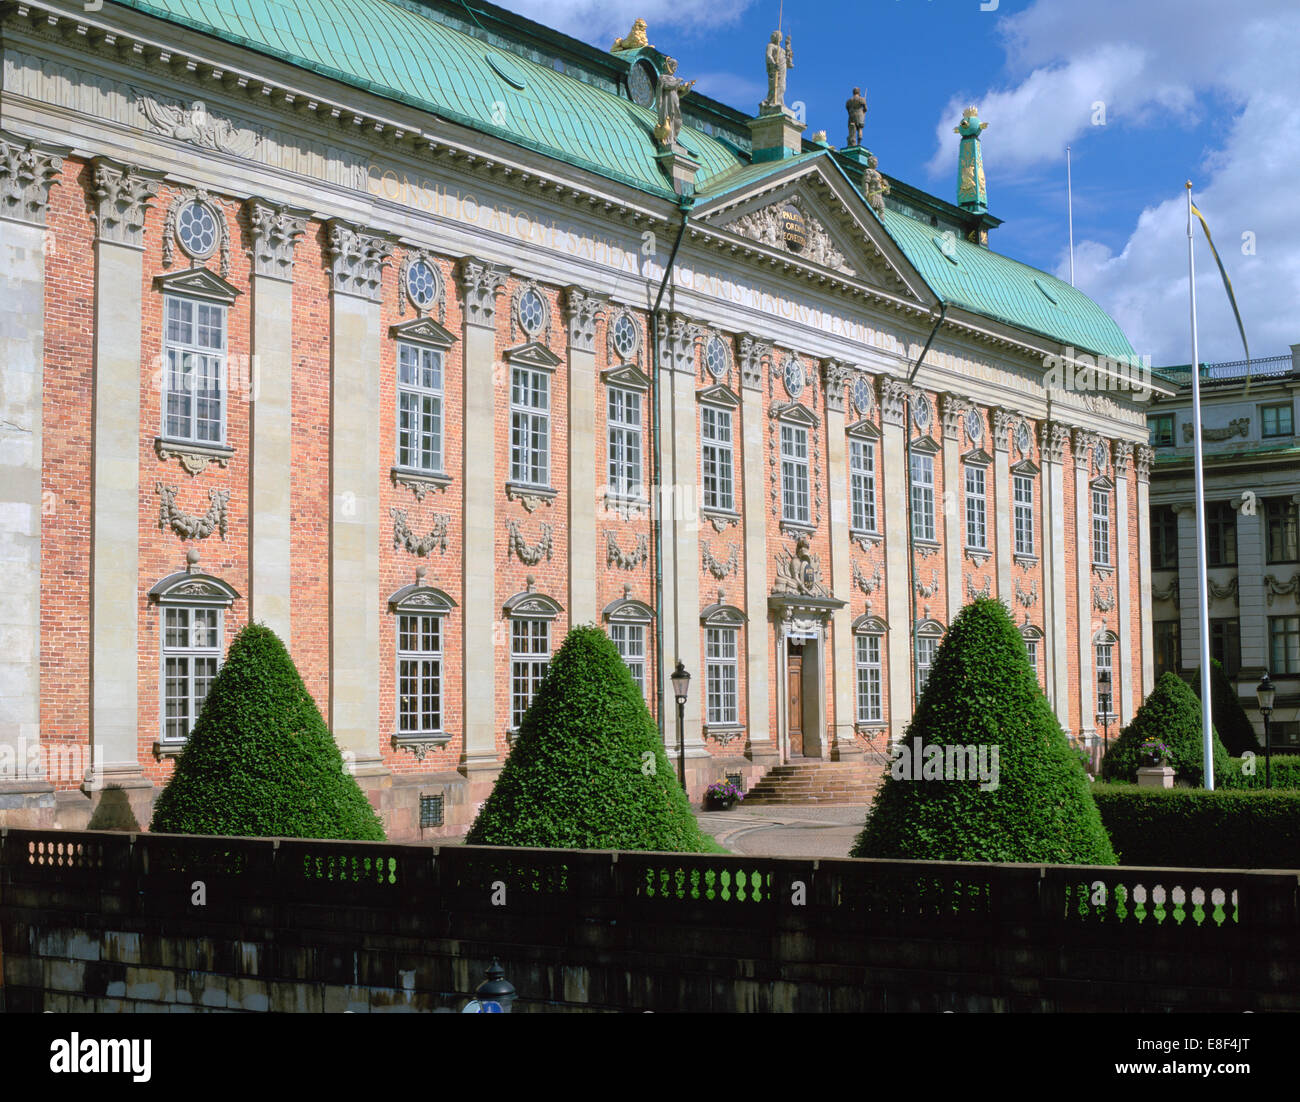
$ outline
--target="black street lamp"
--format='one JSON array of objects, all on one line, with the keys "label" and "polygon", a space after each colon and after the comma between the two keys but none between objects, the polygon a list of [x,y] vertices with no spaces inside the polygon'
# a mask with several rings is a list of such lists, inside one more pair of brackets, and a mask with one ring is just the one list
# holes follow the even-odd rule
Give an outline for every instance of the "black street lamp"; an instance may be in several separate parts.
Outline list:
[{"label": "black street lamp", "polygon": [[480,1007],[479,1012],[499,1013],[510,1013],[512,1004],[516,997],[516,989],[505,977],[504,970],[495,956],[486,972],[486,980],[475,989],[475,997]]},{"label": "black street lamp", "polygon": [[1108,751],[1108,731],[1111,714],[1111,674],[1109,670],[1104,669],[1097,672],[1097,681],[1100,709],[1101,713],[1099,717],[1103,724],[1103,735],[1104,743],[1103,760]]},{"label": "black street lamp", "polygon": [[1256,690],[1258,705],[1264,722],[1266,768],[1266,788],[1271,788],[1271,757],[1270,716],[1273,709],[1275,697],[1275,688],[1266,671]]},{"label": "black street lamp", "polygon": [[683,663],[679,658],[671,678],[677,706],[678,757],[679,771],[679,781],[684,792],[686,789],[684,746],[684,710],[691,678]]}]

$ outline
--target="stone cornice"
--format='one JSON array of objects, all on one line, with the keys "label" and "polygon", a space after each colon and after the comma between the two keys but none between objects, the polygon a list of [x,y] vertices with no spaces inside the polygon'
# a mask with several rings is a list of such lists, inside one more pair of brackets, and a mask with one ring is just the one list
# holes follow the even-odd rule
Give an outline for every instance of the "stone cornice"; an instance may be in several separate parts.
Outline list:
[{"label": "stone cornice", "polygon": [[246,205],[255,275],[269,277],[288,281],[292,280],[296,246],[299,239],[305,231],[306,217],[292,213],[286,206],[271,203],[254,197]]},{"label": "stone cornice", "polygon": [[144,228],[146,211],[160,189],[161,181],[131,166],[123,165],[104,158],[96,158],[92,160],[97,240],[142,249],[144,245]]},{"label": "stone cornice", "polygon": [[327,223],[327,251],[330,267],[332,291],[337,294],[349,294],[375,302],[380,301],[382,285],[382,271],[394,252],[394,244],[385,237],[364,232],[358,226],[336,219]]},{"label": "stone cornice", "polygon": [[0,132],[0,218],[44,227],[50,188],[57,183],[63,166],[63,156],[43,149],[33,142]]}]

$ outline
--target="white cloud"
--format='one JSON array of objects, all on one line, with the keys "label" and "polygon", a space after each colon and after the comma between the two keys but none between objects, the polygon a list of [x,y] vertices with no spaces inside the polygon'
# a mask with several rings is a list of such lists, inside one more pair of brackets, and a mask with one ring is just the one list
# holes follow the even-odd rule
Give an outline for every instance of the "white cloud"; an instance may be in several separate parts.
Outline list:
[{"label": "white cloud", "polygon": [[683,74],[697,80],[696,91],[743,111],[757,112],[759,103],[765,98],[767,91],[766,83],[724,71],[702,73],[697,76]]},{"label": "white cloud", "polygon": [[672,30],[694,33],[734,24],[753,0],[714,0],[701,4],[685,4],[672,0],[507,0],[506,8],[549,27],[557,29],[607,50],[616,38],[627,35],[637,17],[646,19],[649,43],[657,46],[656,33]]},{"label": "white cloud", "polygon": [[[1187,168],[1197,181],[1196,202],[1209,222],[1241,307],[1253,356],[1280,354],[1300,338],[1300,322],[1293,305],[1300,300],[1300,239],[1294,190],[1300,174],[1300,74],[1294,59],[1300,52],[1300,10],[1293,0],[1253,0],[1226,6],[1219,0],[1185,0],[1173,8],[1124,0],[1097,0],[1081,5],[1041,1],[1001,23],[1013,84],[967,99],[954,98],[936,125],[937,149],[929,170],[946,175],[954,170],[957,144],[951,133],[965,102],[976,102],[991,125],[986,141],[996,140],[999,171],[1025,175],[1063,161],[1066,142],[1089,141],[1093,103],[1105,102],[1108,127],[1180,127],[1203,137],[1204,160]],[[1140,353],[1150,353],[1156,365],[1190,360],[1187,275],[1186,202],[1180,178],[1174,177],[1167,200],[1140,213],[1125,245],[1117,250],[1087,239],[1076,242],[1076,283],[1115,316]],[[1196,242],[1200,353],[1203,360],[1239,359],[1241,340],[1198,224]],[[1242,254],[1243,233],[1254,234],[1256,254]],[[1150,171],[1140,163],[1114,166],[1117,174]],[[1056,274],[1066,276],[1069,259],[1063,255]]]}]

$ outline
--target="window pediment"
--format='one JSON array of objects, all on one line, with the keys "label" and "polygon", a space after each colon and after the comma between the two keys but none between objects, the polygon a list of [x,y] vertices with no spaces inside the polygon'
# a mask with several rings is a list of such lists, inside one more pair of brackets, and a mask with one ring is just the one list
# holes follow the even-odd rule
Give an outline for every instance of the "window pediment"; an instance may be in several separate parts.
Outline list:
[{"label": "window pediment", "polygon": [[738,397],[726,386],[720,384],[697,390],[697,398],[699,402],[731,408],[737,408],[740,404]]},{"label": "window pediment", "polygon": [[1103,475],[1092,480],[1089,485],[1091,489],[1109,491],[1114,489],[1114,483],[1107,477]]},{"label": "window pediment", "polygon": [[148,596],[159,605],[174,605],[207,606],[227,608],[241,596],[229,584],[213,576],[181,570],[163,579],[150,589]]},{"label": "window pediment", "polygon": [[864,419],[854,423],[846,429],[847,435],[851,437],[870,439],[880,439],[881,431],[872,421]]},{"label": "window pediment", "polygon": [[443,615],[450,613],[457,605],[456,601],[443,591],[437,588],[414,583],[400,589],[391,595],[389,599],[390,610],[394,612],[422,612]]},{"label": "window pediment", "polygon": [[178,271],[155,277],[153,287],[157,291],[207,299],[230,305],[243,293],[227,280],[205,268],[197,267]]},{"label": "window pediment", "polygon": [[1093,635],[1092,642],[1095,644],[1114,644],[1119,641],[1116,633],[1108,629],[1102,629]]},{"label": "window pediment", "polygon": [[602,616],[606,621],[613,623],[649,623],[653,621],[654,615],[653,609],[644,602],[630,598],[621,598],[612,602],[603,609]]},{"label": "window pediment", "polygon": [[981,448],[975,448],[962,456],[962,462],[969,465],[989,466],[992,462],[992,457]]},{"label": "window pediment", "polygon": [[940,637],[947,631],[941,623],[933,619],[927,618],[918,621],[915,630],[916,635],[920,637],[929,637],[933,638]]},{"label": "window pediment", "polygon": [[508,350],[505,354],[505,359],[512,364],[536,368],[553,372],[563,361],[552,352],[543,344],[534,341]]},{"label": "window pediment", "polygon": [[441,348],[449,348],[458,338],[433,318],[426,317],[394,325],[389,330],[390,338],[419,343]]},{"label": "window pediment", "polygon": [[853,621],[851,629],[853,634],[858,635],[864,634],[875,635],[885,634],[888,629],[886,622],[880,617],[869,614],[864,614]]},{"label": "window pediment", "polygon": [[1019,629],[1023,639],[1032,641],[1044,639],[1044,635],[1043,630],[1027,622]]},{"label": "window pediment", "polygon": [[1035,477],[1041,472],[1039,466],[1029,459],[1025,459],[1011,467],[1011,474]]},{"label": "window pediment", "polygon": [[707,627],[741,627],[748,621],[744,612],[735,606],[719,603],[714,603],[701,611],[701,624]]},{"label": "window pediment", "polygon": [[776,403],[771,410],[771,415],[777,419],[788,423],[799,424],[814,428],[819,427],[819,420],[808,408],[796,402]]},{"label": "window pediment", "polygon": [[647,375],[634,365],[628,364],[618,366],[605,369],[601,374],[602,381],[608,386],[615,386],[644,391],[648,391],[651,386],[651,381]]},{"label": "window pediment", "polygon": [[916,453],[934,455],[940,452],[940,446],[927,436],[922,436],[913,439],[911,443],[911,452]]},{"label": "window pediment", "polygon": [[552,598],[530,588],[510,598],[504,605],[504,613],[508,618],[545,619],[550,620],[556,618],[564,612],[563,607]]}]

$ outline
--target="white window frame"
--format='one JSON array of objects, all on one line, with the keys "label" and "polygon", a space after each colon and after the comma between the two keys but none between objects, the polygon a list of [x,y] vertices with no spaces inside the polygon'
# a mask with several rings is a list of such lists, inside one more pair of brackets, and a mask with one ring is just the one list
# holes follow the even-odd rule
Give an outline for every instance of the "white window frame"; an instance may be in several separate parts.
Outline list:
[{"label": "white window frame", "polygon": [[875,451],[875,442],[871,440],[849,439],[851,531],[876,532]]},{"label": "white window frame", "polygon": [[608,629],[610,637],[644,699],[646,690],[646,624],[641,622],[610,622]]},{"label": "white window frame", "polygon": [[[163,349],[161,391],[161,434],[163,439],[212,447],[225,447],[227,434],[227,385],[229,326],[228,305],[203,298],[173,293],[163,293]],[[205,437],[198,432],[200,401],[217,403],[216,438]],[[201,343],[198,338],[203,311],[215,311],[220,335],[219,346]],[[173,431],[173,398],[184,404],[184,411],[179,416],[188,426],[188,431]],[[198,389],[199,375],[192,372],[195,367],[202,368],[204,379],[215,373],[216,391],[212,392]],[[189,327],[189,341],[171,336],[173,320]],[[179,360],[181,384],[174,385],[173,355]],[[180,317],[173,319],[173,307],[189,309],[189,320]],[[203,423],[212,424],[215,420],[208,416]],[[205,328],[213,329],[210,316]]]},{"label": "white window frame", "polygon": [[[1095,644],[1094,680],[1097,716],[1110,718],[1115,715],[1114,706],[1117,695],[1117,685],[1113,659],[1114,641],[1104,641]],[[1103,702],[1101,684],[1097,676],[1104,670],[1110,673],[1110,687],[1107,700]]]},{"label": "white window frame", "polygon": [[739,722],[738,699],[738,629],[731,627],[705,627],[705,642],[706,673],[705,682],[706,724],[713,726],[736,726]]},{"label": "white window frame", "polygon": [[[444,616],[434,613],[408,611],[396,613],[396,712],[398,738],[415,738],[441,735],[445,699],[443,675]],[[408,681],[408,665],[415,682],[413,694],[404,691]],[[427,724],[426,718],[432,709],[434,713],[432,726]],[[429,645],[429,624],[432,624],[432,646]],[[417,719],[418,723],[408,724],[409,717]],[[429,705],[430,698],[434,701],[431,709]],[[416,646],[409,645],[414,639]]]},{"label": "white window frame", "polygon": [[1034,555],[1035,538],[1034,525],[1034,481],[1031,475],[1015,474],[1013,478],[1014,553],[1018,555]]},{"label": "white window frame", "polygon": [[700,408],[701,440],[701,483],[703,508],[734,512],[734,422],[731,410],[703,403]]},{"label": "white window frame", "polygon": [[811,501],[809,459],[809,434],[805,426],[782,422],[779,426],[780,433],[782,521],[806,526],[811,523]]},{"label": "white window frame", "polygon": [[525,617],[511,618],[511,730],[518,730],[548,669],[551,658],[551,620]]},{"label": "white window frame", "polygon": [[883,636],[873,633],[863,633],[855,636],[856,714],[858,724],[871,724],[883,722],[883,684],[881,656],[883,647]]},{"label": "white window frame", "polygon": [[[638,500],[644,498],[642,436],[642,392],[610,385],[607,389],[607,464],[609,483],[608,493],[618,498]],[[635,415],[629,412],[635,406]]]},{"label": "white window frame", "polygon": [[1036,677],[1038,676],[1038,648],[1039,640],[1027,638],[1024,641],[1030,665]]},{"label": "white window frame", "polygon": [[939,636],[923,635],[916,635],[916,690],[918,702],[928,684],[928,680],[932,671],[934,659],[938,649],[940,641]]},{"label": "white window frame", "polygon": [[1110,548],[1110,506],[1109,491],[1103,488],[1093,487],[1092,492],[1092,522],[1093,562],[1098,565],[1107,566],[1111,565]]},{"label": "white window frame", "polygon": [[987,470],[982,464],[966,463],[964,467],[964,479],[966,546],[972,549],[987,550],[988,546],[987,529]]},{"label": "white window frame", "polygon": [[1300,673],[1300,616],[1288,615],[1268,616],[1269,655],[1271,672],[1286,675]]},{"label": "white window frame", "polygon": [[935,502],[934,455],[914,452],[911,457],[910,486],[912,513],[913,539],[931,542],[936,541],[934,508]]},{"label": "white window frame", "polygon": [[[220,670],[224,653],[224,609],[218,606],[169,604],[160,607],[160,737],[162,744],[183,745],[192,732],[212,684]],[[172,734],[172,719],[167,712],[172,701],[183,701],[188,714],[184,735]],[[170,683],[178,678],[169,677],[168,660],[185,663],[185,692],[182,697],[170,693]],[[206,630],[214,631],[216,642],[196,643],[196,617],[200,614],[213,617],[216,622]],[[186,643],[174,645],[168,643],[169,621],[174,615],[185,617]],[[200,662],[211,663],[209,675],[200,675],[197,668]],[[198,684],[201,680],[207,681],[200,693]]]},{"label": "white window frame", "polygon": [[550,470],[550,376],[547,371],[520,364],[511,364],[511,454],[510,481],[519,485],[549,488]]},{"label": "white window frame", "polygon": [[[398,468],[440,475],[444,470],[445,436],[444,360],[442,350],[426,345],[408,341],[398,341],[397,349],[395,458]],[[415,406],[416,428],[404,427],[404,398]],[[404,457],[403,434],[408,434],[419,442],[414,446],[406,445],[407,453]],[[415,382],[403,381],[404,368],[413,366]],[[428,404],[432,404],[433,425],[429,430],[424,427],[424,420],[429,411]],[[426,385],[423,380],[426,370],[430,372],[431,383]],[[430,437],[431,445],[426,454],[425,437]],[[414,365],[407,363],[408,354],[415,357]]]}]

